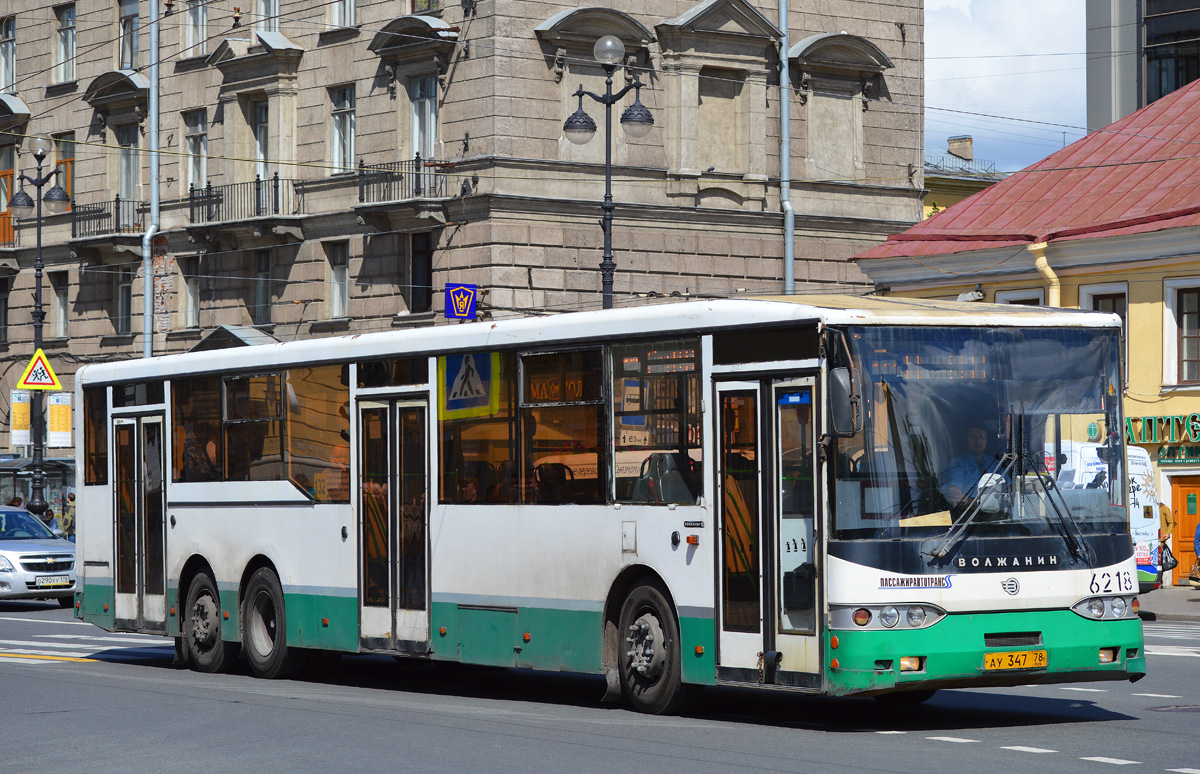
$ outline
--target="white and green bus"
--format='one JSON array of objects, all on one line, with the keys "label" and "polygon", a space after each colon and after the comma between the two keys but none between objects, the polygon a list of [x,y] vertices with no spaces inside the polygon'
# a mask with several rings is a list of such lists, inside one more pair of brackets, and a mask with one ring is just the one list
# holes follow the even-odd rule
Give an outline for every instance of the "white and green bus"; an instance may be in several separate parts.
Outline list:
[{"label": "white and green bus", "polygon": [[[107,630],[165,634],[193,669],[216,673],[244,658],[259,677],[293,676],[316,653],[378,654],[481,665],[603,674],[609,693],[647,712],[676,711],[697,686],[724,684],[917,702],[941,688],[1141,678],[1146,669],[1125,483],[1118,318],[1094,313],[871,297],[801,297],[707,300],[242,347],[83,367],[75,384],[80,411],[77,616]],[[1060,488],[1045,461],[1061,445],[1098,437],[1104,472],[1083,488]]]}]

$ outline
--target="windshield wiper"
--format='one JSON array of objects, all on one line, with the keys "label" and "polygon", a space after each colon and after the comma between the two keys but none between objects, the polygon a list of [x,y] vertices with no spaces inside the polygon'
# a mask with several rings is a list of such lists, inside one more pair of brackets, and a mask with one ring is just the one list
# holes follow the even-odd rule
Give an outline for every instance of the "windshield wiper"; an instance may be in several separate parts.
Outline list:
[{"label": "windshield wiper", "polygon": [[[1072,532],[1071,527],[1073,526],[1076,532],[1082,534],[1082,528],[1079,522],[1072,514],[1060,490],[1052,480],[1048,483],[1041,474],[1035,472],[1033,477],[1037,480],[1046,494],[1046,498],[1053,509],[1061,527],[1064,540],[1068,547],[1070,553],[1090,565],[1090,559],[1081,538]],[[1056,491],[1058,495],[1058,499],[1062,501],[1062,509],[1053,497]]]},{"label": "windshield wiper", "polygon": [[[943,558],[961,541],[981,510],[983,498],[977,490],[975,499],[971,506],[964,515],[946,534],[941,540],[928,554],[933,560],[939,560]],[[1017,459],[1017,455],[1009,453],[1000,458],[1006,463],[998,475],[1011,481],[1011,473]]]}]

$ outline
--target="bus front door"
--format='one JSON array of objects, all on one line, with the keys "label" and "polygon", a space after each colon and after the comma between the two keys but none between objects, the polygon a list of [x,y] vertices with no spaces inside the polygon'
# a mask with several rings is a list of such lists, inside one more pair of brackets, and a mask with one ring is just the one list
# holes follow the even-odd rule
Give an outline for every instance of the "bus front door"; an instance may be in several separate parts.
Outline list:
[{"label": "bus front door", "polygon": [[817,690],[821,687],[818,599],[819,577],[815,539],[818,465],[814,421],[814,378],[720,383],[717,388],[718,458],[717,482],[721,549],[719,581],[718,676],[722,681],[782,685]]},{"label": "bus front door", "polygon": [[115,617],[118,628],[166,632],[165,514],[163,419],[161,415],[114,419],[115,507],[115,563],[116,576]]},{"label": "bus front door", "polygon": [[429,635],[427,548],[427,404],[423,401],[393,400],[360,403],[360,494],[359,498],[361,647],[366,650],[377,650],[428,653]]}]

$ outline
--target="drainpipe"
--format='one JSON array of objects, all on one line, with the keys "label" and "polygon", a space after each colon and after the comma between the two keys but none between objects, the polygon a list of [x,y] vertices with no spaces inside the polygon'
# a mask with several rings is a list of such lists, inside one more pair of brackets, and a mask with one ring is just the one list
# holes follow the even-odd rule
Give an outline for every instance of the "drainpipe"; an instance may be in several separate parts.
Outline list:
[{"label": "drainpipe", "polygon": [[779,0],[779,26],[782,32],[780,43],[780,117],[781,121],[780,144],[780,191],[781,207],[784,214],[784,295],[794,294],[794,212],[790,199],[790,78],[788,57],[789,39],[789,21],[788,0]]},{"label": "drainpipe", "polygon": [[152,251],[152,241],[160,226],[159,149],[159,39],[160,26],[157,0],[150,1],[150,86],[148,98],[150,147],[151,223],[142,240],[142,256],[144,281],[143,300],[143,357],[151,357],[153,350],[153,312],[154,278]]},{"label": "drainpipe", "polygon": [[1047,305],[1051,307],[1060,307],[1060,281],[1058,276],[1050,266],[1045,256],[1045,251],[1048,245],[1045,241],[1027,245],[1027,250],[1034,256],[1035,260],[1034,264],[1038,271],[1048,282]]}]

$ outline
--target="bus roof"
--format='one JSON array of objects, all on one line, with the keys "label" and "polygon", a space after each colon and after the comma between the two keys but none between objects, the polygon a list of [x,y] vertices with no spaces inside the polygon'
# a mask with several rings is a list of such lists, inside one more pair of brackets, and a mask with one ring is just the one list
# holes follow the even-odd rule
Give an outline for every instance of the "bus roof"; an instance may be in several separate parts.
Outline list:
[{"label": "bus roof", "polygon": [[1117,315],[1068,309],[892,297],[836,295],[795,295],[785,296],[685,300],[601,310],[524,317],[327,337],[85,365],[76,373],[76,384],[136,381],[179,373],[199,373],[378,358],[399,355],[548,345],[579,340],[608,341],[637,336],[690,333],[747,326],[763,326],[805,322],[838,325],[908,325],[994,327],[1121,327]]}]

